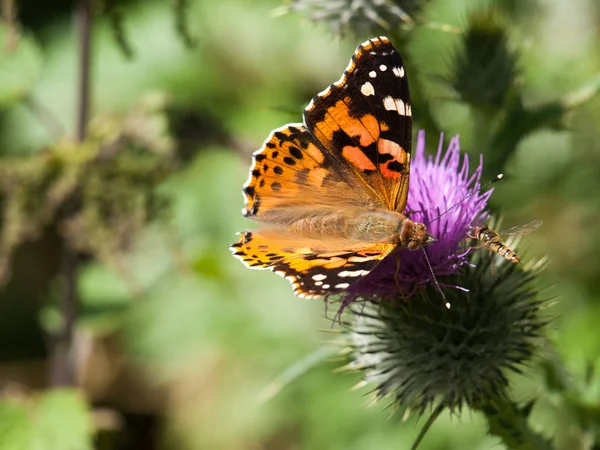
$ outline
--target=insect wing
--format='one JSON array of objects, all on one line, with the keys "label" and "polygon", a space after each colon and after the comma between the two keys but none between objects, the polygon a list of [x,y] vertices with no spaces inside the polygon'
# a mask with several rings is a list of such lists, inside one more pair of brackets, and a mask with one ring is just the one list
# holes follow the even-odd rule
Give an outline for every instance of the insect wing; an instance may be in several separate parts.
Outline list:
[{"label": "insect wing", "polygon": [[534,220],[529,223],[512,227],[501,231],[496,234],[503,236],[521,236],[526,235],[536,230],[543,224],[543,220]]}]

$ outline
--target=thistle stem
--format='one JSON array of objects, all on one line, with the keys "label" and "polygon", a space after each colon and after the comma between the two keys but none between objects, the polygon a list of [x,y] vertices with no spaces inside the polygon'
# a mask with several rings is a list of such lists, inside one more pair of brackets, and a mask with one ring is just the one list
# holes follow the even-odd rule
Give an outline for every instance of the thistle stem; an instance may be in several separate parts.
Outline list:
[{"label": "thistle stem", "polygon": [[533,403],[520,407],[508,399],[497,396],[492,399],[486,399],[485,402],[474,406],[483,413],[487,421],[489,434],[499,437],[507,448],[518,450],[553,450],[554,448],[551,442],[535,432],[529,426],[528,419]]}]

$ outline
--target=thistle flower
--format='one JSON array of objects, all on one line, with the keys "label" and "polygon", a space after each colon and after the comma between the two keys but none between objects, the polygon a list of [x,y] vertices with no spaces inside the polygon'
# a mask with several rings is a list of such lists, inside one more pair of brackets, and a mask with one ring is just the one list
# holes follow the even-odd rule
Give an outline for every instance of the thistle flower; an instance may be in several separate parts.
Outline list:
[{"label": "thistle flower", "polygon": [[[468,262],[469,249],[464,246],[470,227],[483,223],[489,216],[485,209],[492,190],[480,193],[480,181],[482,170],[482,159],[472,175],[469,175],[469,164],[467,155],[461,156],[458,136],[453,138],[445,152],[441,138],[436,157],[425,157],[425,132],[419,132],[414,156],[411,162],[411,177],[407,207],[408,214],[411,219],[426,224],[430,233],[437,238],[437,242],[429,245],[424,250],[427,254],[427,259],[422,251],[411,251],[401,249],[388,256],[372,273],[352,285],[342,299],[344,306],[361,297],[395,298],[401,290],[403,297],[409,297],[422,288],[432,283],[434,274],[447,284],[443,277],[454,273]],[[431,267],[427,262],[428,257]]]},{"label": "thistle flower", "polygon": [[366,370],[364,381],[378,383],[376,390],[378,397],[392,393],[398,402],[420,412],[437,400],[452,409],[481,400],[482,394],[500,394],[508,384],[504,369],[520,372],[519,365],[527,361],[533,354],[535,339],[544,323],[537,315],[543,302],[534,300],[536,294],[535,279],[541,265],[524,270],[508,262],[501,264],[495,277],[490,276],[490,258],[481,253],[473,254],[474,264],[466,266],[460,273],[453,276],[456,282],[468,283],[469,291],[448,290],[447,295],[452,307],[447,310],[434,286],[430,286],[409,301],[377,305],[371,302],[351,306],[350,330],[354,360],[352,367]]},{"label": "thistle flower", "polygon": [[[522,367],[528,365],[536,351],[544,327],[549,321],[541,315],[546,302],[537,298],[537,276],[544,263],[518,266],[502,259],[493,277],[490,268],[491,261],[486,252],[472,252],[471,264],[463,266],[457,273],[451,276],[452,282],[466,287],[468,291],[448,289],[446,296],[452,306],[447,310],[434,286],[429,286],[407,301],[375,303],[352,304],[346,312],[345,329],[343,342],[352,362],[341,369],[364,372],[359,386],[371,385],[375,400],[391,398],[393,408],[420,415],[432,410],[432,414],[419,439],[438,414],[445,409],[456,412],[466,407],[482,411],[489,419],[490,431],[509,443],[523,428],[526,417],[520,417],[513,412],[519,408],[509,408],[509,373],[522,373]],[[528,431],[525,439],[540,439],[535,433]],[[510,445],[510,448],[546,448],[538,446],[531,447]],[[502,424],[503,428],[493,427],[493,420]]]},{"label": "thistle flower", "polygon": [[445,297],[441,295],[422,251],[403,250],[382,262],[366,279],[358,282],[342,300],[348,307],[344,314],[343,344],[352,361],[343,369],[363,371],[362,384],[372,385],[375,399],[390,398],[396,408],[418,414],[433,410],[425,430],[442,410],[460,411],[465,406],[483,411],[489,418],[490,432],[499,436],[513,448],[546,448],[538,446],[515,446],[515,437],[542,443],[538,436],[526,429],[526,410],[512,405],[507,396],[510,372],[518,373],[531,361],[547,319],[540,314],[546,302],[538,299],[537,276],[545,262],[514,264],[499,257],[494,260],[485,252],[471,249],[467,233],[470,227],[486,220],[489,215],[485,208],[492,191],[479,192],[482,160],[471,176],[466,156],[461,158],[457,137],[453,139],[444,153],[440,144],[436,157],[425,158],[424,135],[420,132],[412,165],[408,208],[414,211],[410,218],[425,223],[438,241],[425,249],[434,272],[444,287]]}]

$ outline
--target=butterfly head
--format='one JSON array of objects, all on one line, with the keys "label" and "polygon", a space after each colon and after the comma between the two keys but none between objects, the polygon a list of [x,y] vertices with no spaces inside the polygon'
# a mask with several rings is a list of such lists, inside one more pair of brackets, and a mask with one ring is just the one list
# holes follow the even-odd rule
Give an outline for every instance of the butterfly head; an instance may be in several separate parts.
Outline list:
[{"label": "butterfly head", "polygon": [[424,224],[417,222],[412,222],[413,227],[411,232],[409,236],[407,247],[410,250],[416,250],[437,241],[437,239],[428,232],[426,227]]}]

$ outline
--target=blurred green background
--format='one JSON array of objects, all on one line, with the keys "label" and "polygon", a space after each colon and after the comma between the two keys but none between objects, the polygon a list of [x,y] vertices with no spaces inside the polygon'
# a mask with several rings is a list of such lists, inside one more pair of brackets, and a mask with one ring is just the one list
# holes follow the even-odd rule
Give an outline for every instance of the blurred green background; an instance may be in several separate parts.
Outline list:
[{"label": "blurred green background", "polygon": [[[266,401],[264,391],[283,371],[313,355],[335,338],[339,328],[324,318],[324,303],[294,298],[288,282],[270,273],[246,270],[227,250],[236,233],[252,226],[241,217],[241,187],[246,179],[251,156],[274,127],[301,120],[301,111],[311,97],[338,78],[356,46],[370,35],[333,37],[326,25],[311,23],[302,12],[281,15],[281,1],[192,0],[178,13],[179,1],[140,0],[96,3],[92,38],[91,115],[96,143],[130,125],[135,129],[132,167],[139,168],[137,154],[148,146],[154,159],[166,157],[168,169],[158,181],[139,183],[140,190],[150,186],[161,204],[154,220],[138,219],[125,244],[112,245],[111,236],[75,223],[81,261],[77,275],[79,302],[71,356],[76,372],[77,391],[50,387],[54,331],[60,328],[64,280],[61,259],[66,224],[36,215],[44,206],[29,205],[41,227],[9,251],[10,271],[0,291],[0,449],[396,449],[409,448],[422,422],[391,415],[384,402],[368,406],[368,388],[350,390],[361,375],[331,373],[344,361],[327,357]],[[488,174],[503,169],[507,179],[496,186],[491,205],[508,227],[541,218],[545,225],[525,239],[520,251],[525,261],[549,256],[544,295],[553,299],[549,337],[568,383],[559,388],[533,363],[529,373],[513,380],[516,400],[539,398],[531,420],[564,449],[590,448],[600,423],[600,381],[592,369],[600,360],[600,97],[584,90],[600,73],[600,6],[596,0],[533,0],[525,2],[496,1],[505,13],[510,46],[517,52],[519,91],[526,107],[556,102],[566,107],[558,126],[538,128],[519,142],[502,167],[486,166]],[[0,27],[0,140],[3,235],[10,226],[26,227],[27,217],[11,223],[8,195],[39,173],[33,164],[30,175],[18,164],[43,153],[78,155],[61,136],[75,134],[78,60],[72,2],[17,1],[17,20]],[[470,12],[492,2],[428,1],[420,16],[421,25],[406,42],[394,42],[411,63],[409,77],[420,85],[420,94],[445,137],[461,134],[461,143],[475,164],[480,153],[493,162],[493,150],[481,141],[487,123],[454,96],[443,78],[451,69],[461,35],[439,26],[465,27]],[[461,417],[442,415],[422,444],[422,449],[498,449],[498,440],[486,436],[486,425],[480,415],[464,412]],[[96,189],[108,193],[120,186],[118,177],[100,177]],[[120,46],[110,11],[119,13],[128,57]],[[422,124],[419,110],[414,106],[415,132]],[[434,149],[440,137],[429,132],[428,143]]]}]

